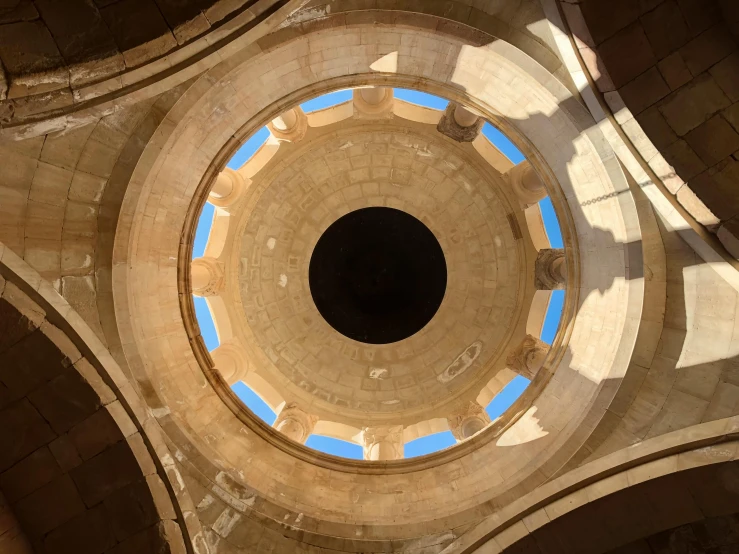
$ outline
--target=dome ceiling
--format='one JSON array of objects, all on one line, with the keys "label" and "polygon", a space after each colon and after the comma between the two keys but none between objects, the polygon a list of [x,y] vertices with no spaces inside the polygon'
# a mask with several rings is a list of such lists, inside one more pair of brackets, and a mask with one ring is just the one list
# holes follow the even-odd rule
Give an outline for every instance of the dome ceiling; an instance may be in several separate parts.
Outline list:
[{"label": "dome ceiling", "polygon": [[[468,144],[458,143],[438,132],[435,125],[422,124],[395,116],[383,122],[352,118],[321,127],[309,128],[299,142],[282,142],[276,155],[247,184],[241,201],[229,209],[232,220],[222,256],[226,261],[224,298],[235,340],[246,354],[246,364],[274,387],[287,402],[294,401],[321,417],[357,425],[365,420],[411,423],[433,417],[446,417],[456,402],[475,400],[490,379],[506,366],[505,355],[521,340],[532,293],[533,259],[526,260],[526,246],[518,225],[512,227],[508,215],[514,213],[501,176]],[[409,281],[386,285],[386,290],[418,293],[414,302],[430,303],[422,308],[385,306],[405,312],[414,330],[374,329],[375,339],[357,340],[357,333],[338,331],[321,313],[346,309],[328,289],[312,290],[311,272],[336,279],[337,254],[328,254],[321,267],[311,260],[318,243],[332,240],[332,228],[349,214],[359,214],[378,207],[391,208],[427,232],[426,243],[415,244],[422,253],[414,260],[398,260],[414,251],[389,251],[389,241],[374,254],[396,256],[395,262],[409,272]],[[376,236],[366,245],[355,244],[377,233],[348,240],[344,229],[344,246],[361,252],[378,245]],[[427,253],[435,246],[439,254],[435,262]],[[323,309],[314,299],[323,293]],[[352,279],[367,279],[361,270]],[[345,324],[353,317],[345,312]],[[246,178],[247,166],[239,170]]]}]

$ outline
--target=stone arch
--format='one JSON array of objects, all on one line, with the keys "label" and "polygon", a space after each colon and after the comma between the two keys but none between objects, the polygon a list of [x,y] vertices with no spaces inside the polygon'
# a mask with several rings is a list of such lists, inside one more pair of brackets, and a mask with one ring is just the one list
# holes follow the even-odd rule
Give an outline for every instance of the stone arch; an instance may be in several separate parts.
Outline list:
[{"label": "stone arch", "polygon": [[192,552],[192,541],[200,531],[196,521],[186,526],[183,505],[190,497],[181,487],[166,444],[129,383],[97,337],[59,294],[23,261],[0,243],[0,380],[3,389],[0,404],[0,489],[29,541],[50,553],[70,548],[99,553],[116,550]]},{"label": "stone arch", "polygon": [[[449,62],[463,64],[477,59],[492,61],[492,65],[501,64],[517,73],[541,93],[540,113],[548,113],[547,117],[539,117],[534,113],[526,113],[511,105],[506,106],[493,98],[486,96],[481,82],[465,81],[469,75],[454,74],[452,66],[407,58],[408,54],[398,42],[401,51],[398,55],[399,67],[397,72],[374,72],[370,67],[382,54],[367,51],[362,58],[352,58],[345,69],[352,75],[338,76],[326,66],[316,67],[313,73],[305,72],[277,78],[280,84],[274,88],[285,92],[288,85],[294,89],[291,97],[269,96],[270,86],[253,93],[249,103],[254,109],[249,113],[242,111],[228,121],[212,122],[210,127],[190,128],[183,122],[175,135],[164,136],[152,149],[161,147],[171,154],[179,149],[185,137],[193,144],[202,144],[202,148],[185,154],[191,162],[192,171],[186,178],[173,167],[163,166],[160,175],[170,172],[170,183],[183,187],[178,191],[167,191],[165,196],[188,194],[196,202],[203,200],[208,184],[224,161],[237,146],[234,136],[243,137],[304,96],[316,94],[347,85],[349,81],[360,84],[411,85],[467,103],[473,102],[478,109],[492,118],[519,141],[519,145],[530,154],[538,168],[550,167],[554,174],[544,171],[556,203],[563,207],[565,197],[572,198],[578,195],[572,187],[578,185],[576,176],[569,174],[563,160],[553,148],[552,136],[562,136],[563,128],[568,133],[565,139],[560,138],[559,145],[568,140],[576,142],[598,169],[599,184],[614,195],[602,203],[590,203],[585,211],[595,210],[589,215],[578,212],[576,222],[568,218],[564,225],[571,230],[573,225],[581,225],[582,237],[587,246],[579,247],[570,230],[570,246],[578,256],[592,256],[596,239],[586,237],[595,231],[587,222],[588,217],[598,217],[598,225],[609,224],[607,220],[594,215],[600,205],[618,206],[619,216],[610,232],[620,240],[624,239],[622,226],[624,219],[634,223],[635,213],[629,197],[624,195],[620,201],[613,200],[624,183],[623,174],[610,163],[606,169],[602,160],[612,160],[612,153],[597,139],[597,131],[590,128],[592,122],[578,105],[556,101],[563,95],[568,95],[565,89],[547,79],[539,66],[529,60],[516,57],[514,49],[501,41],[479,47],[462,46],[454,37],[404,27],[404,36],[414,36],[432,43],[438,39],[446,46],[452,45],[458,58]],[[268,468],[276,464],[294,468],[310,459],[313,471],[342,470],[351,466],[352,478],[367,483],[373,482],[379,472],[391,472],[428,471],[429,477],[435,471],[452,471],[460,465],[455,459],[485,445],[494,450],[493,438],[501,431],[502,423],[474,437],[461,446],[446,452],[432,455],[420,462],[424,467],[417,467],[413,461],[388,462],[381,466],[340,464],[329,456],[306,451],[299,446],[283,441],[269,429],[250,418],[235,418],[214,394],[198,399],[199,407],[182,414],[181,426],[196,434],[202,429],[203,422],[198,414],[207,411],[208,427],[212,431],[219,427],[218,433],[208,435],[208,444],[197,443],[204,455],[187,462],[197,465],[199,471],[206,475],[227,475],[239,484],[240,496],[263,495],[265,481],[256,477],[262,471],[274,473]],[[335,28],[322,30],[320,35],[310,33],[267,50],[264,59],[246,61],[241,65],[227,65],[212,72],[207,79],[254,80],[259,67],[267,67],[261,62],[273,56],[283,59],[295,59],[298,51],[305,50],[309,42],[316,40],[315,48],[331,48],[350,37],[358,39],[361,33],[378,32],[387,40],[397,32],[371,26],[345,25],[338,22]],[[174,363],[161,371],[153,371],[160,358],[153,340],[149,344],[153,350],[142,351],[135,330],[128,321],[120,325],[130,359],[140,360],[138,371],[142,381],[157,380],[158,386],[147,387],[147,402],[156,409],[175,405],[158,394],[173,390],[170,385],[160,386],[165,382],[178,381],[178,386],[193,391],[206,390],[203,378],[192,372],[184,381]],[[175,281],[177,272],[175,264],[166,264],[155,275],[150,272],[147,277],[139,270],[147,265],[148,248],[141,244],[134,244],[114,262],[121,270],[118,294],[128,298],[135,289],[126,289],[127,283],[138,282],[137,287],[153,287],[149,290],[172,291],[170,283]],[[177,341],[166,348],[182,357],[176,361],[191,368],[195,364],[209,365],[207,354],[198,349],[197,330],[189,318],[185,318],[184,328],[180,328],[170,312],[165,318],[178,327],[177,332],[169,335],[166,340]],[[241,436],[241,446],[255,448],[276,456],[270,463],[267,456],[259,459],[252,458],[247,468],[250,475],[238,476],[228,470],[231,464],[244,466],[239,460],[247,450],[240,454],[232,448],[225,458],[219,450],[218,436]],[[625,302],[638,312],[641,304],[640,292],[630,287],[628,279],[623,288],[611,289],[611,283],[599,283],[596,275],[586,275],[583,282],[607,293],[614,303]],[[460,503],[448,502],[445,513],[458,522],[468,521],[475,504],[502,492],[502,488],[481,494]],[[198,111],[219,102],[205,87],[194,87],[192,98],[183,97],[182,110]],[[532,450],[529,466],[504,486],[524,489],[535,485],[533,480],[526,480],[526,474],[542,462]],[[582,415],[570,418],[569,428],[558,438],[557,448],[572,449],[582,440],[568,434],[584,421]],[[628,273],[623,267],[624,251],[629,248],[640,249],[638,244],[628,245],[617,241],[613,246],[612,256],[613,267],[623,274]],[[542,394],[542,389],[534,386],[525,402],[537,397],[542,399],[541,410],[555,409],[561,412],[559,402]],[[174,235],[163,229],[156,229],[157,244],[172,247],[181,244],[181,234]],[[153,199],[136,191],[123,204],[130,204],[123,212],[131,212],[135,206],[142,208]],[[377,521],[374,533],[385,539],[393,538],[399,529]],[[150,174],[147,165],[139,165],[136,180],[146,181],[155,187],[163,184]],[[609,358],[608,363],[625,364],[628,353],[631,329],[621,336],[624,359]],[[342,515],[343,524],[336,526],[336,532],[351,535],[352,524],[347,516]],[[124,225],[118,238],[122,244],[130,244],[131,236]],[[312,521],[320,515],[308,509],[302,511],[302,521]],[[412,515],[415,522],[427,517],[422,510],[431,510],[430,504]],[[600,390],[592,383],[592,394],[612,395],[613,389]],[[275,506],[276,510],[289,518],[298,516],[292,511]],[[272,529],[281,524],[267,517],[264,527]],[[533,441],[526,446],[537,451],[545,443]],[[578,283],[577,271],[575,266],[567,274]],[[501,51],[517,59],[516,63],[506,61]],[[152,329],[149,337],[163,337],[160,331]],[[551,459],[552,470],[563,462],[559,459]],[[194,215],[191,211],[185,228],[191,227]],[[332,509],[352,511],[350,506],[341,507],[331,505]],[[191,339],[196,346],[195,352],[191,354],[188,348]],[[516,129],[534,138],[530,143]],[[238,412],[237,404],[227,398],[227,402]],[[593,194],[582,189],[579,193],[587,197]],[[564,332],[577,336],[577,330],[569,329]],[[564,190],[554,186],[555,176]],[[615,373],[625,372],[625,366],[619,366]],[[570,363],[574,358],[567,354],[565,364]],[[265,499],[265,506],[270,506],[273,499]],[[157,256],[157,261],[167,260],[167,256]],[[179,217],[173,209],[168,216]],[[561,127],[555,129],[552,122],[556,121]],[[614,343],[613,355],[620,346]],[[182,254],[183,259],[189,257],[186,250]],[[559,413],[560,418],[567,419],[568,415]],[[546,378],[542,378],[541,387],[545,386]],[[437,476],[438,482],[443,482],[444,477]],[[608,317],[621,317],[611,312]],[[550,370],[557,364],[552,359]],[[244,509],[242,513],[249,514],[251,509]],[[150,308],[159,310],[155,302]],[[329,81],[320,82],[326,77],[332,77]],[[457,513],[451,514],[453,504]],[[440,528],[428,532],[439,533]],[[576,411],[574,404],[567,407]],[[269,442],[279,446],[273,449]],[[259,507],[260,513],[268,508]],[[569,446],[567,436],[573,441]],[[203,137],[191,138],[202,133]],[[599,416],[591,414],[595,421]],[[248,429],[245,435],[240,429]],[[338,67],[344,62],[336,61]],[[122,314],[128,318],[133,314]]]}]

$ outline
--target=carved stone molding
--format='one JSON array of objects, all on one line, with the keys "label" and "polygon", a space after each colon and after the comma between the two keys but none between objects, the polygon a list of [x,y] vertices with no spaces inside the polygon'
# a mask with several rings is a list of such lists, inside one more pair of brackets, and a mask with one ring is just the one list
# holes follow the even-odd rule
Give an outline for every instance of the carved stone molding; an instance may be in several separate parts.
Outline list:
[{"label": "carved stone molding", "polygon": [[285,405],[278,415],[273,427],[289,438],[300,443],[305,443],[308,438],[311,434],[318,420],[318,417],[307,413],[294,402],[290,402]]},{"label": "carved stone molding", "polygon": [[527,206],[534,204],[546,197],[548,193],[543,182],[528,161],[523,161],[509,170],[505,175],[509,181],[514,192],[521,203]]},{"label": "carved stone molding", "polygon": [[378,87],[366,87],[353,90],[353,104],[355,117],[362,118],[393,118],[393,109],[394,97],[392,88]]},{"label": "carved stone molding", "polygon": [[456,141],[461,142],[472,142],[479,134],[484,124],[484,120],[463,107],[455,103],[449,102],[444,113],[437,126],[437,130]]},{"label": "carved stone molding", "polygon": [[484,428],[490,423],[490,419],[486,411],[476,402],[470,401],[456,408],[447,418],[450,429],[456,440],[460,442],[472,436]]},{"label": "carved stone molding", "polygon": [[535,265],[535,286],[537,290],[551,290],[564,289],[566,283],[567,273],[564,249],[542,249],[538,253]]},{"label": "carved stone molding", "polygon": [[298,105],[297,106],[286,111],[282,114],[271,121],[267,126],[274,137],[281,141],[292,142],[294,143],[299,141],[305,136],[308,127],[307,116]]},{"label": "carved stone molding", "polygon": [[550,348],[550,345],[531,335],[526,335],[521,344],[510,353],[506,360],[507,367],[519,374],[531,380],[535,377],[541,367]]},{"label": "carved stone molding", "polygon": [[219,295],[224,289],[224,268],[223,263],[213,258],[207,257],[201,257],[192,261],[191,266],[191,277],[192,291],[194,295],[202,297],[213,296]]},{"label": "carved stone molding", "polygon": [[212,187],[208,197],[208,201],[218,207],[228,210],[237,202],[250,183],[250,181],[237,172],[230,168],[226,168],[220,172],[215,182]]},{"label": "carved stone molding", "polygon": [[404,457],[403,428],[400,424],[395,426],[387,426],[367,427],[362,430],[362,436],[364,459],[376,461],[401,459]]}]

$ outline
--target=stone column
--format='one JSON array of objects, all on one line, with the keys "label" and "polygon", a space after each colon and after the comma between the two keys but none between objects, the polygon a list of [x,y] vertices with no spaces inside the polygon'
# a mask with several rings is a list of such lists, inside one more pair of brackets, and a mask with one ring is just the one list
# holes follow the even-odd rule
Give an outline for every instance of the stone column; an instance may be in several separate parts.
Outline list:
[{"label": "stone column", "polygon": [[547,196],[547,192],[544,184],[528,161],[523,161],[509,170],[506,174],[513,190],[521,203],[528,206],[541,200]]},{"label": "stone column", "polygon": [[280,432],[289,438],[299,443],[304,444],[313,431],[318,417],[307,413],[303,410],[294,402],[289,402],[283,407],[274,423],[273,427]]},{"label": "stone column", "polygon": [[221,375],[229,386],[244,379],[249,371],[247,353],[242,345],[233,339],[220,345],[209,354],[213,360],[215,369],[219,371]]},{"label": "stone column", "polygon": [[380,461],[402,459],[404,455],[403,428],[400,424],[395,426],[387,426],[367,427],[362,430],[362,436],[364,459],[374,461]]},{"label": "stone column", "polygon": [[471,142],[479,135],[484,123],[484,120],[462,106],[449,102],[445,111],[437,126],[437,130],[456,141],[461,142]]},{"label": "stone column", "polygon": [[538,253],[535,265],[535,286],[537,290],[549,290],[564,289],[566,284],[567,272],[564,249],[542,249]]},{"label": "stone column", "polygon": [[239,200],[250,181],[234,170],[226,167],[222,172],[219,173],[212,187],[208,197],[208,201],[216,206],[227,210]]},{"label": "stone column", "polygon": [[541,368],[548,352],[551,346],[532,335],[526,335],[521,344],[509,354],[506,360],[507,367],[519,374],[531,380],[533,379]]},{"label": "stone column", "polygon": [[490,423],[490,419],[486,411],[476,402],[469,401],[455,409],[450,416],[447,417],[450,429],[457,442],[461,442],[483,429]]},{"label": "stone column", "polygon": [[302,139],[307,131],[308,124],[306,115],[298,105],[284,112],[269,123],[268,127],[273,136],[279,140],[289,142],[297,142]]},{"label": "stone column", "polygon": [[210,257],[201,257],[192,261],[191,266],[191,279],[192,291],[194,295],[203,297],[219,295],[224,289],[224,270],[222,262]]},{"label": "stone column", "polygon": [[366,87],[353,90],[353,99],[354,113],[356,117],[365,118],[392,117],[392,110],[394,98],[392,88],[378,87]]}]

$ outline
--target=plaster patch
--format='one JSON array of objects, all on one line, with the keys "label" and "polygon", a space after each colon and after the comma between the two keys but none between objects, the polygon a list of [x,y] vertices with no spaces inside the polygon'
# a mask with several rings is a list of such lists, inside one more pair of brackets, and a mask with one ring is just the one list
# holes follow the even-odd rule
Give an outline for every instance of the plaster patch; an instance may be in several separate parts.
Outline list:
[{"label": "plaster patch", "polygon": [[482,349],[482,344],[480,341],[476,341],[466,348],[436,379],[441,383],[447,383],[457,376],[461,374],[468,369],[479,355]]},{"label": "plaster patch", "polygon": [[389,371],[385,368],[370,368],[369,373],[369,378],[374,379],[386,379],[389,375]]},{"label": "plaster patch", "polygon": [[233,512],[230,508],[226,508],[219,516],[212,526],[213,531],[223,538],[227,537],[241,518],[240,514]]},{"label": "plaster patch", "polygon": [[267,241],[267,246],[269,250],[273,250],[276,244],[276,240],[274,237],[270,237]]},{"label": "plaster patch", "polygon": [[286,274],[280,274],[280,277],[278,283],[282,288],[286,287],[288,278]]}]

